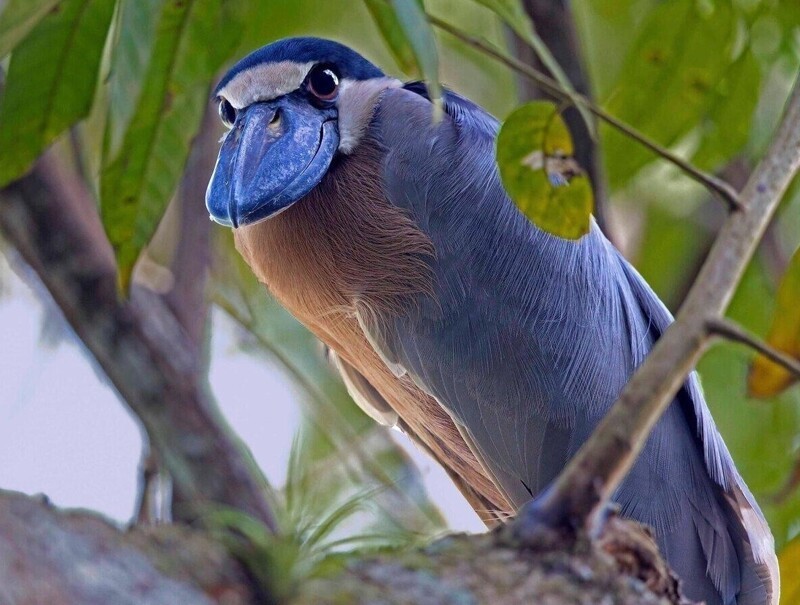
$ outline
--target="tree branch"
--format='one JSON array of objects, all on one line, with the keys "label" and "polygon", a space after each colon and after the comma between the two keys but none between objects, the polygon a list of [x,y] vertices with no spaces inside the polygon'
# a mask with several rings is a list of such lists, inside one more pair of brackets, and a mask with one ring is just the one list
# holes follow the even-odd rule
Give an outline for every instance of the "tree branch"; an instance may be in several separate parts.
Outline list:
[{"label": "tree branch", "polygon": [[192,148],[175,201],[178,207],[178,241],[170,266],[174,279],[173,286],[165,295],[166,302],[200,356],[205,335],[208,308],[205,289],[211,261],[211,225],[205,205],[205,193],[208,177],[213,171],[218,149],[219,119],[215,107],[210,102],[206,108],[200,129],[192,144]]},{"label": "tree branch", "polygon": [[729,215],[674,322],[659,339],[643,364],[635,373],[607,415],[560,475],[548,493],[544,504],[548,511],[557,511],[573,524],[589,523],[611,497],[635,461],[652,429],[707,347],[712,337],[708,329],[709,322],[722,318],[742,275],[782,197],[800,166],[800,79],[797,80],[789,99],[780,126],[766,155],[750,177],[742,193],[743,210]]},{"label": "tree branch", "polygon": [[324,567],[325,573],[307,575],[309,564],[289,561],[287,543],[265,544],[257,550],[242,544],[238,562],[226,546],[221,533],[171,524],[123,532],[96,514],[84,511],[60,511],[43,499],[0,490],[0,586],[6,603],[52,603],[169,605],[180,602],[195,605],[246,605],[282,603],[286,605],[337,605],[343,603],[383,603],[388,605],[473,603],[477,605],[510,605],[520,603],[547,603],[551,605],[585,605],[610,602],[620,605],[688,605],[679,595],[677,582],[659,556],[653,538],[634,522],[615,519],[597,543],[533,552],[516,550],[496,541],[495,534],[447,536],[425,547],[336,556],[335,562]]},{"label": "tree branch", "polygon": [[43,498],[32,498],[13,492],[0,491],[0,583],[3,603],[77,603],[92,605],[136,603],[140,605],[164,605],[178,603],[197,605],[246,605],[258,602],[245,573],[223,546],[198,529],[172,525],[124,532],[96,514],[84,511],[63,511],[56,509]]},{"label": "tree branch", "polygon": [[749,332],[734,322],[721,318],[710,318],[707,323],[708,330],[712,333],[732,341],[747,345],[779,365],[780,365],[799,378],[800,378],[800,362],[788,355],[772,347],[755,335]]},{"label": "tree branch", "polygon": [[[168,260],[172,286],[163,294],[163,299],[185,334],[190,351],[198,367],[207,368],[208,360],[207,334],[209,311],[206,289],[211,261],[211,225],[205,205],[205,192],[208,176],[213,170],[217,152],[220,122],[214,104],[207,103],[200,129],[192,142],[189,157],[178,189],[150,245],[158,240],[172,251]],[[153,500],[161,504],[160,512],[170,515],[173,510],[177,513],[176,520],[182,520],[179,513],[186,510],[181,491],[169,489],[171,478],[160,467],[158,456],[146,454],[156,465],[154,482],[142,481],[142,486],[152,488],[151,496],[143,495],[142,501]],[[203,370],[201,380],[205,383],[207,373]]]},{"label": "tree branch", "polygon": [[449,33],[458,39],[532,80],[546,92],[556,98],[568,103],[578,103],[590,111],[596,116],[659,156],[674,164],[691,178],[717,194],[728,206],[731,211],[740,210],[742,205],[737,191],[724,181],[695,167],[692,163],[681,158],[624,122],[608,113],[584,96],[564,90],[556,81],[517,59],[508,56],[490,44],[465,32],[434,16],[428,14],[428,19],[431,24]]},{"label": "tree branch", "polygon": [[137,286],[128,301],[119,301],[116,283],[116,264],[91,197],[82,180],[59,165],[51,151],[39,160],[31,173],[4,190],[0,215],[0,229],[40,277],[69,322],[135,415],[140,419],[151,442],[186,502],[195,503],[187,515],[198,515],[197,505],[220,504],[238,508],[275,529],[275,522],[265,499],[265,485],[257,469],[246,459],[218,415],[200,379],[201,373],[185,334],[158,295]]}]

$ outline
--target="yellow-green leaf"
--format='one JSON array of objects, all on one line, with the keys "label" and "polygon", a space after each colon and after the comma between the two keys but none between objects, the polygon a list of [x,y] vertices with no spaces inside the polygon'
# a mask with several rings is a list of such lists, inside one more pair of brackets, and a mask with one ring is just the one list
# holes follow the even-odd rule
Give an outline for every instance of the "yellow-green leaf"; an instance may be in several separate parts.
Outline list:
[{"label": "yellow-green leaf", "polygon": [[[797,250],[791,260],[788,268],[782,279],[777,292],[776,306],[767,340],[771,346],[800,360],[800,249]],[[783,367],[758,354],[751,366],[748,378],[748,391],[751,396],[763,398],[774,396],[787,388],[797,381],[796,377]]]},{"label": "yellow-green leaf", "polygon": [[[555,79],[564,91],[571,95],[576,94],[573,85],[557,60],[536,32],[533,24],[520,0],[473,0],[490,9],[506,23],[534,52],[541,63]],[[594,136],[595,130],[595,122],[591,114],[583,104],[576,101],[575,105],[584,121],[589,132]]]},{"label": "yellow-green leaf", "polygon": [[509,195],[525,215],[541,229],[559,237],[577,239],[588,232],[593,204],[593,197],[590,183],[572,158],[573,146],[568,130],[556,107],[550,102],[536,101],[519,107],[505,121],[498,136],[496,156],[503,184]]},{"label": "yellow-green leaf", "polygon": [[780,605],[795,605],[800,602],[800,537],[796,537],[780,551],[778,558],[780,571],[781,587],[781,592]]}]

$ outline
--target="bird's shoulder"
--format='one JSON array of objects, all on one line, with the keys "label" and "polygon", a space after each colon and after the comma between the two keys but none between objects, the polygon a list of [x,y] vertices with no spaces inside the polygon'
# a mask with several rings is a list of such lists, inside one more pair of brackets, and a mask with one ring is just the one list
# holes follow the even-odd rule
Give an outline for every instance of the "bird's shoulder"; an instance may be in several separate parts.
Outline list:
[{"label": "bird's shoulder", "polygon": [[[396,143],[400,138],[405,143],[425,144],[430,137],[442,136],[449,133],[472,139],[471,142],[480,141],[493,143],[499,129],[499,123],[497,119],[480,106],[466,98],[446,88],[442,90],[441,105],[443,115],[441,120],[435,119],[435,106],[423,81],[408,82],[401,87],[386,89],[377,108],[378,124],[383,139],[390,143]],[[415,135],[412,140],[406,139],[406,135]]]}]

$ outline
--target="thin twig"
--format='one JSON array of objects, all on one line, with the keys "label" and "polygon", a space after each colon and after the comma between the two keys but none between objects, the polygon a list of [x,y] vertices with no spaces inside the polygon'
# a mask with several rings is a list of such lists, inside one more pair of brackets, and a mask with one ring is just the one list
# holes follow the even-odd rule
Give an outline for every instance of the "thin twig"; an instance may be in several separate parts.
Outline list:
[{"label": "thin twig", "polygon": [[607,112],[582,95],[564,90],[556,81],[521,61],[507,55],[489,43],[467,33],[436,17],[429,14],[428,19],[431,24],[447,32],[472,47],[495,59],[501,63],[536,82],[541,88],[554,97],[582,105],[596,116],[659,156],[672,163],[690,177],[718,195],[728,206],[731,211],[742,210],[742,204],[739,193],[728,183],[695,167],[692,163],[676,155],[647,136]]},{"label": "thin twig", "polygon": [[[635,462],[655,424],[673,400],[676,393],[713,338],[708,329],[708,319],[722,317],[763,234],[791,181],[800,168],[800,77],[795,83],[778,130],[766,155],[751,175],[742,193],[743,210],[729,215],[674,322],[661,336],[644,362],[635,373],[605,417],[548,491],[544,508],[569,524],[591,524],[597,514],[610,499]],[[524,524],[516,529],[525,534]]]},{"label": "thin twig", "polygon": [[734,322],[723,318],[712,318],[707,322],[707,326],[710,332],[726,339],[744,344],[754,349],[775,363],[782,366],[800,379],[800,362],[788,355],[772,347],[761,339],[746,330]]}]

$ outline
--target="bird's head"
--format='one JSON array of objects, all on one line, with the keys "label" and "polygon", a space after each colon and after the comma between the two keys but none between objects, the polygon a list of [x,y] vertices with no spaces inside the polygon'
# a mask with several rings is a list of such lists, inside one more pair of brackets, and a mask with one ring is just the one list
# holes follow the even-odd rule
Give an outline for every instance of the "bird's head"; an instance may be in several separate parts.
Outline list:
[{"label": "bird's head", "polygon": [[222,79],[215,92],[221,120],[229,129],[223,140],[213,175],[207,189],[206,202],[212,218],[221,224],[236,227],[246,225],[275,215],[303,197],[322,180],[337,153],[350,153],[367,127],[381,90],[400,82],[387,77],[374,65],[346,46],[335,42],[314,38],[292,38],[275,42],[256,51],[239,61]]}]

